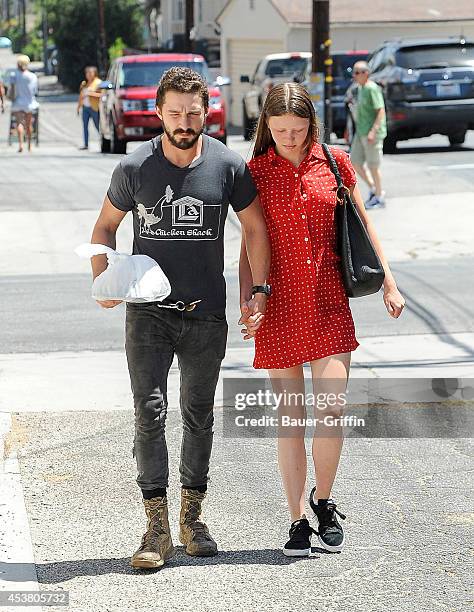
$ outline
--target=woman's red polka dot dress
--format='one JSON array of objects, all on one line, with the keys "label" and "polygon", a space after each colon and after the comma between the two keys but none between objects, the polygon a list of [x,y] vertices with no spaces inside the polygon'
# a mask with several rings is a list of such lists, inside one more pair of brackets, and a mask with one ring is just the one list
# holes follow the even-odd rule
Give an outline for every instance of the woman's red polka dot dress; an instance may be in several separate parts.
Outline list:
[{"label": "woman's red polka dot dress", "polygon": [[[265,319],[255,338],[254,368],[284,369],[330,355],[354,351],[359,345],[355,333],[354,325],[339,266],[340,257],[336,252],[336,229],[334,215],[336,203],[336,182],[320,144],[315,144],[298,168],[276,154],[272,146],[266,153],[251,160],[248,165],[257,186],[268,229],[272,254],[269,282],[272,286],[272,296],[268,299]],[[331,148],[346,187],[352,187],[356,182],[355,174],[348,155],[340,149]]]}]

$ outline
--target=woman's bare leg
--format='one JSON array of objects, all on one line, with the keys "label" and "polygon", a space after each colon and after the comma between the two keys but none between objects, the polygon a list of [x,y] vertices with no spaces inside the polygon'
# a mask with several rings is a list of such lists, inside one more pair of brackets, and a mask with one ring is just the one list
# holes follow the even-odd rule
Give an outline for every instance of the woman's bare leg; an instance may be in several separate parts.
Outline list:
[{"label": "woman's bare leg", "polygon": [[[306,484],[307,465],[305,443],[304,439],[305,427],[295,427],[280,428],[278,440],[278,460],[281,477],[287,499],[292,522],[300,518],[305,512]],[[306,418],[306,412],[304,397],[304,387],[303,366],[297,366],[292,368],[268,370],[274,394],[296,394],[289,396],[290,402],[281,402],[277,416],[287,415],[293,418]]]},{"label": "woman's bare leg", "polygon": [[[318,422],[315,435],[313,439],[312,451],[316,477],[316,488],[314,499],[326,499],[330,497],[339,462],[343,444],[343,426],[331,426]],[[334,394],[337,398],[338,394],[345,394],[350,366],[351,352],[333,355],[311,362],[311,366],[313,382],[313,390],[316,397],[320,394]],[[315,416],[320,419],[327,415],[337,417],[343,416],[343,401],[338,400],[333,406],[329,406],[323,410],[315,409]]]},{"label": "woman's bare leg", "polygon": [[32,113],[26,113],[25,117],[26,131],[27,141],[28,147],[28,151],[31,151],[32,131]]}]

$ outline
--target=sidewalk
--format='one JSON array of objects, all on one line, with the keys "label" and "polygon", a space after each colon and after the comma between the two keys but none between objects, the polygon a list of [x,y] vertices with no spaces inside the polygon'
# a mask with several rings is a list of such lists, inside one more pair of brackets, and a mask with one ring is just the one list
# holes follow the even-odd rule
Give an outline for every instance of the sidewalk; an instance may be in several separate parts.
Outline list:
[{"label": "sidewalk", "polygon": [[[0,355],[0,413],[102,411],[131,410],[132,400],[125,354],[120,351],[96,352],[73,352],[6,354]],[[351,377],[374,378],[474,378],[474,333],[454,334],[425,334],[361,338],[361,346],[352,354]],[[227,377],[267,377],[266,370],[253,370],[253,347],[229,348],[222,367],[215,405],[222,406],[222,378]],[[172,408],[178,407],[179,387],[179,373],[175,359],[169,377],[169,403]],[[25,372],[28,372],[28,385],[25,387]],[[54,377],[54,392],[50,389]]]}]

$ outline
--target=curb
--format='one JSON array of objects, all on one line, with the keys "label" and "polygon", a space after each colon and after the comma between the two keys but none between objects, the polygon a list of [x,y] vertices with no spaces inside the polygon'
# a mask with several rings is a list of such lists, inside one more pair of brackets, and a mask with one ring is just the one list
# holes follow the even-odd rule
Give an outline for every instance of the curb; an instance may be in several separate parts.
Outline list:
[{"label": "curb", "polygon": [[[0,453],[1,458],[0,483],[0,591],[40,591],[37,576],[30,530],[23,492],[20,469],[16,452],[6,455],[5,440],[12,427],[12,419],[10,413],[0,412]],[[14,606],[19,610],[27,609],[31,612],[41,612],[41,607],[31,606],[27,608]]]}]

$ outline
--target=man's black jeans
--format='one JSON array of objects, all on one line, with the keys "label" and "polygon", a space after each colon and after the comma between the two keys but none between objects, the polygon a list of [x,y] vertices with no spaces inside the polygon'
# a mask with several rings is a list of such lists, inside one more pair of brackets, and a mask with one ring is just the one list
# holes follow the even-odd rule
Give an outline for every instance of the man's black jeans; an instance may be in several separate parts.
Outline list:
[{"label": "man's black jeans", "polygon": [[207,484],[213,437],[214,399],[221,363],[225,353],[228,328],[225,315],[187,313],[171,309],[160,308],[155,304],[127,304],[126,325],[126,351],[135,408],[135,427],[134,450],[138,471],[137,483],[142,490],[148,490],[167,487],[169,474],[167,446],[165,436],[165,426],[167,411],[167,377],[175,354],[177,355],[180,372],[180,403],[183,426],[180,465],[180,481],[188,488]]}]

